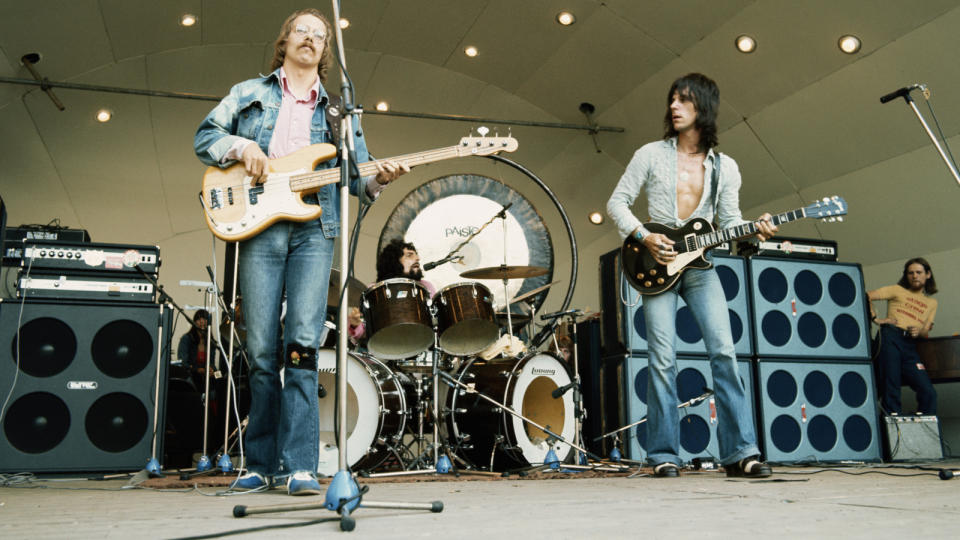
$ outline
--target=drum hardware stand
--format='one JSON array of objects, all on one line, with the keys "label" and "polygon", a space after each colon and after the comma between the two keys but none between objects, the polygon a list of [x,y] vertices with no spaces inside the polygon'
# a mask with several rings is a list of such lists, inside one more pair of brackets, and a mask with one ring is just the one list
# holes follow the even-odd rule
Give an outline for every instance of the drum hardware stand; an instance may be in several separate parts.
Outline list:
[{"label": "drum hardware stand", "polygon": [[[327,489],[324,504],[292,505],[254,510],[238,507],[234,507],[234,517],[240,517],[254,513],[325,508],[340,515],[340,528],[344,531],[352,531],[357,524],[349,514],[358,507],[442,511],[444,505],[440,500],[429,503],[370,502],[361,500],[369,488],[360,489],[347,463],[347,415],[346,398],[348,394],[347,375],[347,345],[348,331],[339,332],[337,349],[336,420],[338,440],[338,470]],[[339,0],[332,0],[333,19],[330,25],[336,37],[337,58],[340,64],[342,109],[340,136],[340,181],[339,185],[340,205],[340,302],[337,327],[344,329],[349,328],[348,315],[349,302],[344,301],[348,287],[349,265],[349,210],[350,196],[349,187],[351,176],[359,177],[359,168],[356,163],[354,136],[354,124],[359,130],[359,115],[361,111],[354,106],[352,85],[346,75],[346,60],[340,21]],[[435,360],[434,373],[438,372]]]}]

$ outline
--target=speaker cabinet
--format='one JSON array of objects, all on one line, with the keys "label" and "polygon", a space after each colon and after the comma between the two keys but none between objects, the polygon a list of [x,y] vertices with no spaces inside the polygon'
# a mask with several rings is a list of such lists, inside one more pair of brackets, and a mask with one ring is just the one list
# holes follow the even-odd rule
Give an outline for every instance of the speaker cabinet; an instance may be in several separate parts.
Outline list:
[{"label": "speaker cabinet", "polygon": [[[732,334],[737,356],[749,356],[753,353],[750,316],[750,293],[746,275],[746,261],[743,257],[724,255],[713,255],[713,263],[722,284],[727,302]],[[678,355],[691,356],[705,356],[706,352],[701,331],[690,309],[682,298],[678,299],[676,318],[677,339],[676,344]],[[627,305],[622,305],[626,313],[623,318],[628,325],[627,333],[628,349],[634,353],[644,353],[648,351],[646,323],[642,306],[643,297],[628,285],[625,285]]]},{"label": "speaker cabinet", "polygon": [[818,362],[778,359],[760,359],[758,363],[759,403],[765,459],[775,462],[856,461],[880,461],[880,447],[872,366],[869,362]]},{"label": "speaker cabinet", "polygon": [[852,360],[870,358],[869,329],[861,265],[840,263],[753,257],[749,260],[750,269],[756,356],[761,357],[796,357]]},{"label": "speaker cabinet", "polygon": [[[680,410],[679,430],[680,434],[680,458],[687,463],[694,458],[710,458],[716,462],[720,460],[717,438],[717,416],[715,402],[712,396],[701,403]],[[635,355],[627,358],[624,376],[627,411],[627,425],[645,418],[647,411],[648,357]],[[706,387],[713,388],[713,381],[708,359],[677,358],[677,384],[678,398],[681,403],[701,395]],[[647,423],[645,422],[630,429],[624,437],[626,453],[631,459],[642,460],[646,458]],[[756,414],[754,409],[753,380],[750,359],[739,359],[738,364],[740,376],[746,391],[747,402],[751,411],[751,418],[756,426]]]},{"label": "speaker cabinet", "polygon": [[[164,307],[156,304],[56,302],[29,299],[23,304],[13,301],[0,303],[0,379],[13,388],[0,433],[0,470],[7,472],[117,471],[142,469],[152,455],[155,425],[162,431],[166,384],[161,384],[157,395],[157,381],[166,381],[166,362],[158,362],[158,335]],[[157,459],[162,456],[161,439],[157,440]]]},{"label": "speaker cabinet", "polygon": [[601,323],[594,319],[577,323],[577,336],[578,364],[581,381],[582,397],[586,415],[583,420],[584,445],[589,450],[600,455],[607,456],[614,446],[612,437],[595,440],[600,436],[622,426],[622,392],[623,355],[603,356],[600,345]]}]

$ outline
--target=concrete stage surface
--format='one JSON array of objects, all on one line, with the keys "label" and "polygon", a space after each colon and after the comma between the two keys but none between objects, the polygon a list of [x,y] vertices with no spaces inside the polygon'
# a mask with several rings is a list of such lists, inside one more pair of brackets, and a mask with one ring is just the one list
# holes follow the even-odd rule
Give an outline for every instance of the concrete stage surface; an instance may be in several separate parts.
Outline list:
[{"label": "concrete stage surface", "polygon": [[[624,475],[592,476],[563,473],[541,473],[536,479],[471,477],[433,479],[426,477],[394,482],[358,480],[370,488],[365,500],[391,502],[444,502],[443,512],[363,508],[355,510],[356,530],[341,533],[335,513],[320,509],[233,518],[232,507],[324,502],[322,496],[290,497],[283,491],[225,496],[220,485],[159,489],[155,479],[137,484],[138,477],[95,481],[71,477],[42,477],[22,483],[0,487],[0,538],[66,538],[127,539],[174,538],[228,533],[225,538],[313,538],[340,535],[344,538],[518,538],[525,540],[540,538],[901,538],[956,538],[960,520],[960,478],[944,481],[936,476],[939,468],[960,470],[960,460],[920,464],[925,470],[899,464],[834,467],[774,467],[774,477],[764,480],[727,479],[721,471],[687,472],[677,479],[658,479],[642,475],[631,478]],[[333,518],[329,522],[306,524],[321,518]]]}]

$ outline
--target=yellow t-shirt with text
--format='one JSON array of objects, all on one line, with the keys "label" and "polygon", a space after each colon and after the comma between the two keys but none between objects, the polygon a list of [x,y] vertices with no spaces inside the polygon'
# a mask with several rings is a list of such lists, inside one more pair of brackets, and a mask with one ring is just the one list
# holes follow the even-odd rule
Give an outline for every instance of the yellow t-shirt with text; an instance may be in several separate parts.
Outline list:
[{"label": "yellow t-shirt with text", "polygon": [[913,326],[924,327],[928,322],[933,323],[938,301],[921,293],[916,293],[897,285],[892,285],[877,289],[874,294],[879,299],[888,300],[887,318],[895,318],[896,326],[903,329]]}]

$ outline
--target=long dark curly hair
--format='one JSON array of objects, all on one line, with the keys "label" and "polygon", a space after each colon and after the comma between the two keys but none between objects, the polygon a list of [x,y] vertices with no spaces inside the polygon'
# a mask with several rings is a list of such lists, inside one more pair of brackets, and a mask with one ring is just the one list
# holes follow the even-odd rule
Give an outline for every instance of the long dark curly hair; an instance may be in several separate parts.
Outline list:
[{"label": "long dark curly hair", "polygon": [[382,250],[379,255],[377,261],[377,282],[393,278],[404,277],[404,271],[400,259],[404,253],[404,249],[408,249],[416,252],[415,246],[411,243],[405,242],[399,238],[395,238],[388,243]]},{"label": "long dark curly hair", "polygon": [[677,136],[678,132],[674,129],[670,107],[675,92],[684,93],[688,91],[693,100],[697,114],[694,124],[700,133],[699,150],[705,152],[718,145],[717,127],[716,123],[719,104],[719,90],[717,85],[711,78],[699,73],[690,73],[674,81],[667,95],[667,108],[664,120],[665,133],[664,139]]},{"label": "long dark curly hair", "polygon": [[924,291],[927,295],[932,295],[938,292],[934,276],[933,275],[930,263],[921,257],[910,258],[906,263],[905,262],[902,276],[898,283],[902,287],[909,290],[910,288],[907,275],[909,267],[914,264],[921,264],[930,275],[925,284]]}]

